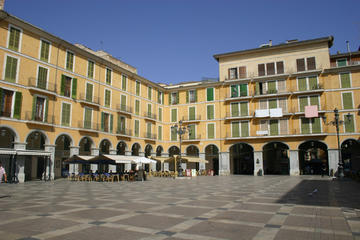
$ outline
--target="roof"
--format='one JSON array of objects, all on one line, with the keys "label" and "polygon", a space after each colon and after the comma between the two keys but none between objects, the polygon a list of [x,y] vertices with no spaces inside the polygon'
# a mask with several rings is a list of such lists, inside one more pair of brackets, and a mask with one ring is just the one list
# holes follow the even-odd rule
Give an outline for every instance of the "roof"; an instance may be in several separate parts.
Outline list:
[{"label": "roof", "polygon": [[350,55],[353,56],[358,56],[360,55],[360,51],[356,51],[354,52],[342,53],[330,55],[330,58],[334,59],[342,57],[349,57]]},{"label": "roof", "polygon": [[328,42],[329,49],[332,45],[334,40],[333,36],[327,36],[329,37],[325,37],[307,40],[301,41],[293,41],[286,43],[282,43],[280,44],[267,47],[262,47],[244,50],[225,53],[217,54],[214,55],[215,60],[219,61],[220,58],[225,57],[239,55],[243,55],[252,53],[265,52],[274,50],[278,50],[290,47],[305,45],[324,42]]}]

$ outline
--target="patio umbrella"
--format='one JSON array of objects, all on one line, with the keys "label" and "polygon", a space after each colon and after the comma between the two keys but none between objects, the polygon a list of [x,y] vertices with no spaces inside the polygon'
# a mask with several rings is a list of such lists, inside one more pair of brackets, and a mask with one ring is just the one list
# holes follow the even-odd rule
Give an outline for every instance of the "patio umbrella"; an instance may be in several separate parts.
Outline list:
[{"label": "patio umbrella", "polygon": [[89,156],[82,156],[74,155],[68,159],[64,160],[64,163],[67,164],[89,164],[89,161],[85,158],[89,158]]},{"label": "patio umbrella", "polygon": [[107,164],[116,165],[116,162],[112,159],[104,155],[101,155],[94,157],[89,160],[88,162],[91,164]]}]

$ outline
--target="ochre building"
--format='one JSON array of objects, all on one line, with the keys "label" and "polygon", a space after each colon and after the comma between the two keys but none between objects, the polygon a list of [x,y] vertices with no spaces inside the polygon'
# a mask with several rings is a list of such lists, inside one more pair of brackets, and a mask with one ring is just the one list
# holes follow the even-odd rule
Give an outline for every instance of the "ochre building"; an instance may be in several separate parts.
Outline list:
[{"label": "ochre building", "polygon": [[[214,55],[215,60],[219,63],[219,79],[209,79],[197,82],[186,82],[172,85],[158,84],[138,75],[136,68],[115,58],[105,51],[94,51],[80,44],[72,44],[1,10],[0,15],[0,157],[10,176],[16,176],[20,182],[36,179],[52,179],[61,177],[65,171],[74,172],[96,170],[98,166],[65,165],[63,161],[73,155],[91,155],[108,154],[150,156],[171,156],[180,152],[179,136],[173,126],[180,121],[187,131],[182,137],[181,151],[183,155],[196,156],[208,160],[208,164],[182,163],[182,168],[212,169],[218,175],[239,174],[261,175],[274,174],[296,175],[303,174],[335,174],[340,158],[344,162],[345,175],[360,171],[359,135],[360,83],[360,52],[330,55],[329,50],[333,42],[332,36],[304,41],[292,40],[276,45],[269,43],[257,48]],[[148,165],[146,170],[174,170],[173,163]],[[334,109],[338,109],[340,152],[338,146]],[[125,166],[109,166],[110,170],[122,170],[132,168],[126,164]]]}]

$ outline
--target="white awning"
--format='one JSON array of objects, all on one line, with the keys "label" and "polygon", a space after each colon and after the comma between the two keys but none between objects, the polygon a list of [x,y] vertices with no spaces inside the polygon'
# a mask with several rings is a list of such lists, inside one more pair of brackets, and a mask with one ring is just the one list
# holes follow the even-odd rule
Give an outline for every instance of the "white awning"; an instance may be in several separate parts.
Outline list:
[{"label": "white awning", "polygon": [[17,155],[34,156],[49,156],[53,153],[50,152],[40,151],[32,151],[20,150],[20,151],[18,150],[16,151]]},{"label": "white awning", "polygon": [[77,156],[83,160],[87,160],[86,161],[90,159],[96,157],[94,156],[80,155]]},{"label": "white awning", "polygon": [[115,161],[117,163],[128,163],[143,164],[156,163],[156,161],[145,157],[137,156],[116,155],[115,155],[104,155],[105,157]]},{"label": "white awning", "polygon": [[0,155],[14,155],[16,152],[16,150],[6,149],[0,149]]}]

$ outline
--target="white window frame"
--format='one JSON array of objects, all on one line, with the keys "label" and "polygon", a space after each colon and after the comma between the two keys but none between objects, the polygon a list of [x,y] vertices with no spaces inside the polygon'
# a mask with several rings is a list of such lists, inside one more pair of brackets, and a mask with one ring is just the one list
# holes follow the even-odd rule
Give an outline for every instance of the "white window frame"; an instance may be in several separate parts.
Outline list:
[{"label": "white window frame", "polygon": [[[163,101],[163,94],[165,94],[161,91],[158,91],[158,95],[160,93],[160,99],[160,103],[157,104],[164,104]],[[157,102],[158,102],[158,101],[157,100]],[[158,97],[159,97],[159,96],[158,96]]]},{"label": "white window frame", "polygon": [[[196,97],[195,99],[196,93],[196,89],[190,89],[192,90],[188,90],[189,98],[189,103],[195,103],[196,101]],[[193,101],[191,101],[191,91],[193,94]]]},{"label": "white window frame", "polygon": [[[216,111],[215,104],[207,104],[206,107],[206,116],[206,120],[215,120],[216,118]],[[208,113],[207,110],[208,112],[208,107],[207,106],[210,106],[208,105],[212,105],[214,109],[214,118],[212,119],[208,119]]]},{"label": "white window frame", "polygon": [[339,81],[339,85],[341,89],[342,88],[341,81],[341,74],[349,74],[350,82],[350,88],[352,88],[352,76],[351,72],[339,72],[338,77]]},{"label": "white window frame", "polygon": [[[178,109],[176,108],[171,108],[170,113],[170,122],[173,123],[177,123],[178,121],[179,116],[178,115]],[[176,110],[176,121],[172,121],[172,111],[175,110]]]},{"label": "white window frame", "polygon": [[[70,127],[71,127],[72,123],[71,125],[72,121],[72,106],[71,102],[63,101],[61,101],[61,117],[60,122],[61,120],[61,126]],[[67,126],[63,125],[62,119],[63,109],[63,104],[67,104],[70,105],[70,111],[69,122],[69,126]]]},{"label": "white window frame", "polygon": [[338,58],[340,59],[336,59],[336,66],[339,67],[338,62],[340,60],[345,60],[346,62],[346,66],[349,66],[349,63],[347,58]]},{"label": "white window frame", "polygon": [[153,108],[151,103],[147,103],[147,107],[146,111],[148,115],[149,111],[148,113],[149,106],[150,104],[150,108],[151,112],[149,113],[153,114]]},{"label": "white window frame", "polygon": [[86,77],[89,78],[88,76],[89,62],[92,62],[94,64],[93,75],[90,79],[94,79],[95,81],[96,72],[95,74],[96,70],[96,62],[91,59],[88,59],[87,64],[87,72]]},{"label": "white window frame", "polygon": [[[239,71],[238,67],[230,67],[229,70],[229,77],[228,75],[229,79],[230,80],[235,80],[239,78]],[[235,78],[231,78],[231,70],[232,70],[235,69],[237,77],[236,75]]]},{"label": "white window frame", "polygon": [[[135,80],[135,96],[139,96],[140,98],[141,94],[141,81],[137,80]],[[139,84],[139,95],[136,94],[136,86],[138,82]]]},{"label": "white window frame", "polygon": [[[140,120],[138,119],[134,119],[134,137],[140,137],[141,133],[140,135],[141,131]],[[138,136],[135,135],[135,126],[136,126],[135,122],[138,121],[138,125],[139,127],[138,132]]]},{"label": "white window frame", "polygon": [[[111,89],[105,88],[104,89],[104,107],[110,108],[111,108],[112,104],[112,93]],[[106,106],[106,91],[109,91],[110,93],[110,102],[109,107]]]},{"label": "white window frame", "polygon": [[[105,84],[110,85],[111,86],[113,82],[113,72],[112,68],[106,67],[105,68],[105,74],[104,78],[105,80]],[[107,75],[107,71],[110,70],[110,84],[107,83],[107,78],[106,80]]]},{"label": "white window frame", "polygon": [[[354,104],[355,106],[354,97],[353,91],[342,91],[341,94],[341,103],[342,109],[345,109],[344,106],[343,98],[343,94],[346,93],[351,93],[352,98],[352,102],[353,108],[355,107]],[[352,110],[350,109],[346,109],[347,110]]]},{"label": "white window frame", "polygon": [[194,106],[189,106],[188,109],[188,121],[190,118],[190,108],[195,108],[195,121],[197,118],[197,110],[196,106],[192,105]]},{"label": "white window frame", "polygon": [[[71,71],[74,72],[75,65],[76,61],[76,56],[74,52],[68,49],[66,49],[66,53],[65,60],[64,69],[66,69],[67,71]],[[71,70],[68,70],[67,68],[66,63],[67,63],[68,53],[72,53],[73,55],[73,65]]]},{"label": "white window frame", "polygon": [[[313,118],[309,118],[310,132],[310,134],[313,134],[313,125],[311,119]],[[302,132],[302,127],[301,120],[305,118],[306,117],[301,117],[299,118],[300,134],[304,134]],[[323,125],[321,119],[321,117],[317,117],[320,118],[320,133],[323,133]]]},{"label": "white window frame", "polygon": [[40,44],[39,48],[38,57],[40,61],[44,61],[42,60],[41,59],[41,51],[42,43],[43,41],[49,43],[49,54],[47,63],[50,63],[51,57],[52,44],[51,41],[48,40],[44,38],[40,38]]},{"label": "white window frame", "polygon": [[[44,103],[44,107],[42,115],[43,115],[43,118],[41,122],[45,122],[45,112],[46,108],[49,103],[48,102],[48,97],[43,95],[38,94],[34,94],[34,96],[36,99],[36,101],[38,97],[45,99]],[[13,116],[13,110],[11,115]],[[13,105],[14,103],[14,98],[13,100]],[[36,107],[36,102],[35,104],[35,109]],[[35,111],[36,113],[36,108]]]},{"label": "white window frame", "polygon": [[[7,43],[6,47],[9,49],[10,32],[10,29],[13,28],[14,28],[20,31],[19,42],[19,47],[18,52],[21,52],[22,48],[22,41],[23,29],[12,24],[9,24],[8,26],[8,30]],[[13,51],[12,49],[11,51]]]},{"label": "white window frame", "polygon": [[5,80],[6,67],[7,59],[8,56],[14,58],[18,59],[17,60],[17,67],[16,72],[15,83],[18,83],[19,70],[20,62],[20,58],[16,56],[15,56],[5,53],[4,56],[3,71],[3,78],[1,78]]},{"label": "white window frame", "polygon": [[[127,95],[123,94],[120,94],[120,105],[125,105],[126,107],[127,105]],[[125,103],[123,104],[122,101],[122,96],[125,96]]]},{"label": "white window frame", "polygon": [[[350,114],[353,118],[354,128],[354,132],[346,132],[345,126],[344,124],[343,131],[345,133],[351,133],[349,134],[354,133],[356,133],[356,128],[357,130],[356,123],[356,115],[354,113],[350,113]],[[343,114],[343,120],[345,123],[346,119],[346,116],[348,113],[347,114]]]},{"label": "white window frame", "polygon": [[86,100],[87,90],[87,84],[91,84],[93,86],[92,89],[92,99],[91,100],[93,103],[94,99],[94,89],[95,91],[94,84],[92,82],[88,81],[86,81],[85,84],[85,92],[84,90],[85,93],[84,100]]},{"label": "white window frame", "polygon": [[[216,139],[216,123],[214,122],[209,122],[211,123],[207,123],[206,126],[206,138],[209,139]],[[208,131],[208,125],[210,125],[210,124],[214,125],[214,138],[209,138]]]},{"label": "white window frame", "polygon": [[[127,125],[126,124],[127,120],[126,116],[125,116],[121,114],[119,114],[118,117],[123,118],[124,118],[124,122],[125,128],[126,131],[126,127]],[[119,126],[117,126],[116,131],[119,129]]]},{"label": "white window frame", "polygon": [[[111,116],[112,114],[110,112],[106,111],[102,111],[104,115],[104,119],[105,118],[105,114],[108,114],[109,118],[108,124],[107,128],[108,126],[108,131],[107,132],[105,131],[103,132],[110,133],[111,133],[110,128],[111,130],[110,126],[111,128],[111,120],[110,122]],[[104,124],[104,128],[105,130],[105,126]]]},{"label": "white window frame", "polygon": [[40,66],[41,67],[45,69],[47,69],[46,84],[46,90],[48,89],[49,77],[50,73],[50,69],[47,67],[39,64],[37,65],[36,80],[36,86],[38,86],[39,70]]},{"label": "white window frame", "polygon": [[[128,91],[128,76],[125,74],[121,73],[121,90],[126,91]],[[125,84],[126,90],[124,90],[122,89],[122,85],[123,77],[125,77]]]},{"label": "white window frame", "polygon": [[137,115],[136,112],[136,101],[139,101],[139,114],[138,114],[140,117],[141,113],[141,101],[139,99],[135,99],[134,102],[134,114]]},{"label": "white window frame", "polygon": [[231,124],[231,136],[234,137],[236,137],[232,135],[233,133],[232,128],[233,130],[232,124],[238,122],[239,124],[239,138],[245,138],[242,136],[241,123],[243,122],[247,122],[248,124],[248,134],[246,135],[250,136],[250,126],[251,128],[250,123],[250,121],[246,120],[242,121],[232,121]]},{"label": "white window frame", "polygon": [[91,130],[93,126],[92,127],[93,121],[93,115],[94,109],[90,107],[85,106],[84,109],[83,114],[83,118],[82,123],[83,127],[85,127],[85,114],[86,110],[85,109],[90,109],[91,111],[91,121],[90,119],[91,125]]},{"label": "white window frame", "polygon": [[[172,92],[170,93],[171,99],[171,105],[175,105],[179,103],[175,103],[177,99],[177,94],[179,94],[179,92]],[[174,100],[173,95],[174,94],[176,94],[176,98]]]},{"label": "white window frame", "polygon": [[300,98],[307,98],[307,105],[305,106],[310,106],[310,97],[313,96],[317,96],[319,101],[319,104],[318,111],[321,111],[321,99],[319,94],[312,94],[310,95],[302,96],[298,96],[298,108],[299,112],[301,112],[300,105]]},{"label": "white window frame", "polygon": [[160,116],[159,112],[160,112],[161,109],[161,121],[159,118],[159,122],[160,120],[162,123],[164,115],[163,108],[162,107],[158,107],[158,116]]},{"label": "white window frame", "polygon": [[[206,102],[214,102],[216,98],[215,97],[215,88],[213,87],[207,87],[206,90]],[[212,101],[208,101],[207,98],[207,89],[210,88],[211,88],[213,92],[213,100]],[[230,88],[230,95],[231,93],[231,86]]]}]

